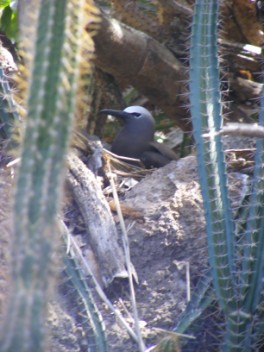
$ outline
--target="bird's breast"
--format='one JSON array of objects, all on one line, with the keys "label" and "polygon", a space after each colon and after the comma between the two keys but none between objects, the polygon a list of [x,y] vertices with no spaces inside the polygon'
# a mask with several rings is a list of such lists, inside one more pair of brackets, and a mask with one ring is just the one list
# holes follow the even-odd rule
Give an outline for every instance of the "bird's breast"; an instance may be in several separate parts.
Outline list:
[{"label": "bird's breast", "polygon": [[142,127],[134,128],[127,128],[130,126],[125,126],[119,133],[113,143],[112,148],[112,152],[118,155],[133,158],[141,158],[141,156],[145,151],[149,149],[149,145],[153,140],[154,135],[154,131],[151,130],[147,131]]}]

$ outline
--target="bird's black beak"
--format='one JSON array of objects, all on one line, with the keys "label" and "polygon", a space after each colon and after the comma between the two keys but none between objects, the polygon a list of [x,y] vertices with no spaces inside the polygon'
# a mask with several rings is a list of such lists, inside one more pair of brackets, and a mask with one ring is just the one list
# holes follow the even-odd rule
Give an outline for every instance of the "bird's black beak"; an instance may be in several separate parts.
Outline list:
[{"label": "bird's black beak", "polygon": [[130,118],[131,118],[131,114],[120,110],[106,109],[104,109],[98,112],[101,114],[105,114],[110,115],[115,117],[120,118],[124,120]]}]

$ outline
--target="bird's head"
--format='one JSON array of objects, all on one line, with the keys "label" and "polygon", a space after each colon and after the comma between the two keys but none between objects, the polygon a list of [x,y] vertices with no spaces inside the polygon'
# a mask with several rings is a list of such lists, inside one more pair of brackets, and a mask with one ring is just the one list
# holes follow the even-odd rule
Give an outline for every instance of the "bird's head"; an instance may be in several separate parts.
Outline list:
[{"label": "bird's head", "polygon": [[122,111],[121,110],[105,109],[100,111],[101,114],[107,114],[116,117],[120,119],[124,122],[125,126],[127,124],[140,125],[147,124],[154,129],[155,122],[153,117],[149,111],[143,107],[139,106],[131,106],[129,107],[128,107]]}]

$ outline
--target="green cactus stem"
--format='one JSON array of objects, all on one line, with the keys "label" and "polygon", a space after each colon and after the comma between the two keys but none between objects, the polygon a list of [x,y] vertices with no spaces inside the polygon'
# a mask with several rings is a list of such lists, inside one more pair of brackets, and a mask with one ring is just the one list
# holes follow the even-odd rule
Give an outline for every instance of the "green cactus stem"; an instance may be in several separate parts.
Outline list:
[{"label": "green cactus stem", "polygon": [[[65,158],[72,129],[75,106],[75,95],[77,83],[79,76],[79,66],[81,54],[81,44],[85,39],[86,35],[84,29],[86,17],[85,7],[88,3],[83,0],[41,0],[36,23],[31,22],[32,27],[37,26],[36,42],[32,51],[32,68],[28,68],[30,74],[27,101],[26,129],[22,147],[21,158],[17,180],[14,205],[14,234],[12,240],[12,267],[11,271],[12,279],[6,315],[1,329],[0,352],[40,352],[45,349],[44,328],[44,321],[47,299],[54,280],[54,270],[51,259],[56,242],[57,230],[55,224],[55,220],[59,207],[65,171]],[[93,8],[90,0],[88,5]],[[88,51],[93,49],[88,46]]]}]

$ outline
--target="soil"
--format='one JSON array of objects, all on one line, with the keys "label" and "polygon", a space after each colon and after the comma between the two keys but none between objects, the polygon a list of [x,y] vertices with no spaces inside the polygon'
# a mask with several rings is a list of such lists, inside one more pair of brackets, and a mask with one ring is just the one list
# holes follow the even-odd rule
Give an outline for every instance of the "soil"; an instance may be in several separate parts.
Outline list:
[{"label": "soil", "polygon": [[[202,201],[197,176],[196,160],[193,155],[172,163],[146,176],[131,189],[125,192],[121,198],[121,205],[131,210],[131,214],[127,213],[125,220],[130,243],[131,259],[138,277],[138,282],[135,286],[135,292],[142,336],[147,349],[155,345],[163,338],[169,335],[176,325],[180,315],[185,309],[189,293],[193,294],[195,284],[204,272],[207,266],[207,258],[205,234],[205,226]],[[47,323],[49,339],[49,347],[47,351],[77,351],[81,352],[88,351],[86,327],[80,323],[78,308],[78,303],[74,302],[73,294],[64,282],[60,281],[49,304]],[[10,171],[2,168],[0,177],[1,199],[0,228],[1,232],[0,255],[1,274],[0,281],[0,312],[2,315],[5,304],[8,283],[8,275],[9,263],[7,255],[11,228],[10,201],[13,187],[13,183]],[[114,315],[93,289],[93,295],[104,322],[108,347],[109,352],[134,352],[139,351],[138,345],[129,335]],[[120,312],[130,327],[135,328],[131,305],[130,293],[127,279],[116,279],[104,290],[108,298]],[[233,195],[233,203],[237,205],[241,196],[239,191],[246,180],[244,175],[234,173],[230,176]],[[213,344],[208,347],[209,324],[209,318],[202,334],[207,345],[206,350],[200,340],[199,347],[183,347],[182,351],[215,351]],[[118,217],[113,213],[121,237],[121,232]],[[170,351],[178,351],[176,346]],[[82,242],[86,240],[79,234]],[[211,327],[215,328],[212,322]]]}]

